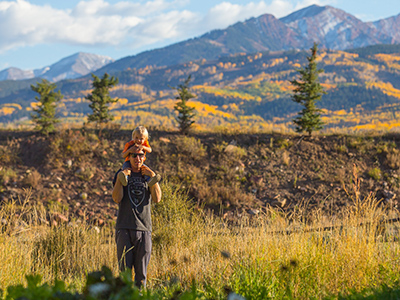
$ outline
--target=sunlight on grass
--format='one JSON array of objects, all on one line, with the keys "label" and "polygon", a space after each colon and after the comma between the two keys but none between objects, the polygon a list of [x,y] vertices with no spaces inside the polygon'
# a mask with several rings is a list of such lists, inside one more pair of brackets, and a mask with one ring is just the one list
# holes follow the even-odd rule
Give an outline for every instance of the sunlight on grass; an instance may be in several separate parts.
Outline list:
[{"label": "sunlight on grass", "polygon": [[[384,210],[372,196],[362,198],[357,196],[345,210],[327,217],[316,211],[307,220],[295,215],[289,216],[280,211],[270,208],[263,213],[253,217],[245,217],[233,224],[229,224],[194,207],[187,195],[181,192],[179,187],[165,181],[162,185],[163,201],[154,207],[153,216],[154,225],[153,240],[153,251],[149,272],[149,288],[164,290],[166,294],[178,286],[186,290],[195,282],[208,298],[223,298],[226,286],[249,299],[282,298],[320,298],[380,286],[396,286],[400,269],[400,254],[397,225],[384,223],[396,212]],[[3,290],[8,286],[23,283],[25,274],[37,273],[42,275],[44,281],[51,282],[58,278],[66,281],[74,290],[81,291],[87,273],[100,269],[104,265],[109,266],[114,274],[118,274],[114,241],[114,229],[106,226],[101,229],[78,222],[51,227],[44,222],[46,211],[29,204],[30,191],[26,192],[25,198],[3,204],[0,211],[1,226],[0,242],[0,284]],[[391,230],[382,231],[383,227]]]}]

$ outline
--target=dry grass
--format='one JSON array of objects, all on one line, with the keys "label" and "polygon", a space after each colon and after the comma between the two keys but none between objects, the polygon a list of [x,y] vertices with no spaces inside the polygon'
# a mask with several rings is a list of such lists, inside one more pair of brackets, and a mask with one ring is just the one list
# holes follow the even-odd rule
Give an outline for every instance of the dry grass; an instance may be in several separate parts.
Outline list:
[{"label": "dry grass", "polygon": [[[177,284],[187,289],[195,279],[208,294],[208,298],[218,298],[222,294],[223,286],[227,286],[250,299],[280,298],[289,297],[305,299],[323,297],[385,284],[389,286],[395,285],[400,271],[400,246],[394,239],[398,234],[396,226],[392,226],[390,233],[384,234],[379,223],[398,212],[384,210],[376,199],[370,195],[363,197],[359,188],[359,181],[355,170],[353,184],[347,191],[354,201],[340,214],[324,215],[319,211],[309,212],[306,203],[290,216],[272,208],[253,217],[243,217],[235,224],[228,225],[223,221],[196,209],[181,191],[165,180],[163,184],[163,201],[154,207],[153,253],[149,271],[149,288],[168,288]],[[23,282],[25,274],[35,272],[42,274],[45,281],[52,281],[56,278],[63,279],[72,284],[79,290],[84,284],[83,279],[86,273],[107,264],[117,274],[114,232],[112,228],[97,228],[77,222],[52,228],[46,224],[46,211],[42,208],[29,205],[30,190],[18,201],[4,203],[1,208],[0,242],[0,286],[5,287]],[[330,231],[319,230],[325,226],[335,226]],[[304,220],[306,212],[309,216]]]}]

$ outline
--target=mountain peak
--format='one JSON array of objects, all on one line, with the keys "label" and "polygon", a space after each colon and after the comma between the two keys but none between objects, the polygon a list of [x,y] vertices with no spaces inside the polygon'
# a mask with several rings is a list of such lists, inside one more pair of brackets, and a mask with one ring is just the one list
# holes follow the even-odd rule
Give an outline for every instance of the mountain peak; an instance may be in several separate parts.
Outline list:
[{"label": "mountain peak", "polygon": [[357,48],[375,44],[390,43],[390,38],[384,34],[381,33],[370,25],[362,21],[350,14],[342,10],[329,6],[322,6],[313,5],[300,10],[280,19],[284,23],[302,36],[309,40],[319,43],[322,47],[336,50],[340,49]]},{"label": "mountain peak", "polygon": [[321,6],[314,4],[310,6],[309,6],[294,12],[285,17],[281,18],[282,21],[286,23],[287,23],[287,20],[294,19],[299,19],[307,17],[313,17],[319,14],[328,8],[328,6]]},{"label": "mountain peak", "polygon": [[88,74],[95,71],[104,66],[114,61],[112,58],[105,56],[89,53],[79,52],[64,58],[53,64],[40,69],[30,70],[23,70],[13,67],[0,71],[0,80],[18,80],[34,78],[36,77],[46,79],[53,82],[65,79],[74,79]]}]

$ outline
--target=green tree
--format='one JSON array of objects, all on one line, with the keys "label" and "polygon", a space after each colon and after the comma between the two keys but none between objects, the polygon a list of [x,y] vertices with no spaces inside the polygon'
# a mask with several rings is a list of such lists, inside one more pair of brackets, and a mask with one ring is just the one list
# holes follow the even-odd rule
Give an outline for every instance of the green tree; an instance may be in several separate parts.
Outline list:
[{"label": "green tree", "polygon": [[318,69],[316,61],[318,48],[318,44],[315,43],[311,49],[311,55],[307,57],[308,65],[304,68],[298,70],[300,76],[300,80],[294,80],[290,81],[295,87],[293,91],[292,100],[304,106],[298,117],[293,120],[296,125],[296,132],[300,133],[305,131],[310,135],[314,132],[323,128],[323,123],[321,119],[321,110],[316,107],[316,102],[320,100],[322,96],[325,92],[319,81],[319,74],[323,72],[323,69]]},{"label": "green tree", "polygon": [[35,130],[39,130],[40,133],[47,135],[50,133],[55,131],[55,124],[60,121],[56,118],[56,110],[57,104],[63,97],[60,91],[55,92],[56,84],[50,82],[44,79],[43,79],[41,83],[37,82],[37,85],[31,85],[31,89],[35,92],[37,92],[41,97],[35,96],[35,98],[39,103],[37,107],[33,109],[37,114],[31,114],[31,118],[36,124]]},{"label": "green tree", "polygon": [[179,100],[173,108],[178,112],[178,116],[176,118],[181,134],[188,134],[191,126],[195,121],[193,120],[195,116],[195,111],[194,113],[195,108],[187,105],[187,103],[190,99],[196,97],[189,91],[189,83],[191,78],[190,74],[183,84],[179,84],[177,88],[173,88],[178,91],[179,96],[176,97],[177,100]]},{"label": "green tree", "polygon": [[109,94],[109,89],[117,84],[118,84],[118,78],[110,77],[106,72],[101,79],[92,73],[93,81],[92,85],[94,89],[93,89],[92,93],[85,97],[87,99],[92,103],[88,106],[92,109],[93,113],[88,115],[88,122],[96,122],[98,125],[103,123],[107,123],[115,118],[109,113],[108,103],[116,103],[119,99],[118,98],[112,99]]}]

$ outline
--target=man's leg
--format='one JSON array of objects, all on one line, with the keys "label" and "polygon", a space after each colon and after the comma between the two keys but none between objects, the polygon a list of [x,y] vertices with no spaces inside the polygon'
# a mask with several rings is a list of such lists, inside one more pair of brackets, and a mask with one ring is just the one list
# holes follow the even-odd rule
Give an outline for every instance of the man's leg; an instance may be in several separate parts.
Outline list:
[{"label": "man's leg", "polygon": [[135,285],[140,288],[142,285],[146,287],[147,273],[147,269],[150,259],[152,247],[151,232],[141,231],[134,231],[136,232],[131,234],[136,236],[134,244],[134,260],[133,265],[135,272]]},{"label": "man's leg", "polygon": [[120,271],[124,271],[126,268],[131,269],[132,269],[133,265],[133,251],[132,247],[133,247],[129,230],[125,229],[118,229],[116,232],[116,237],[117,253],[118,263]]}]

